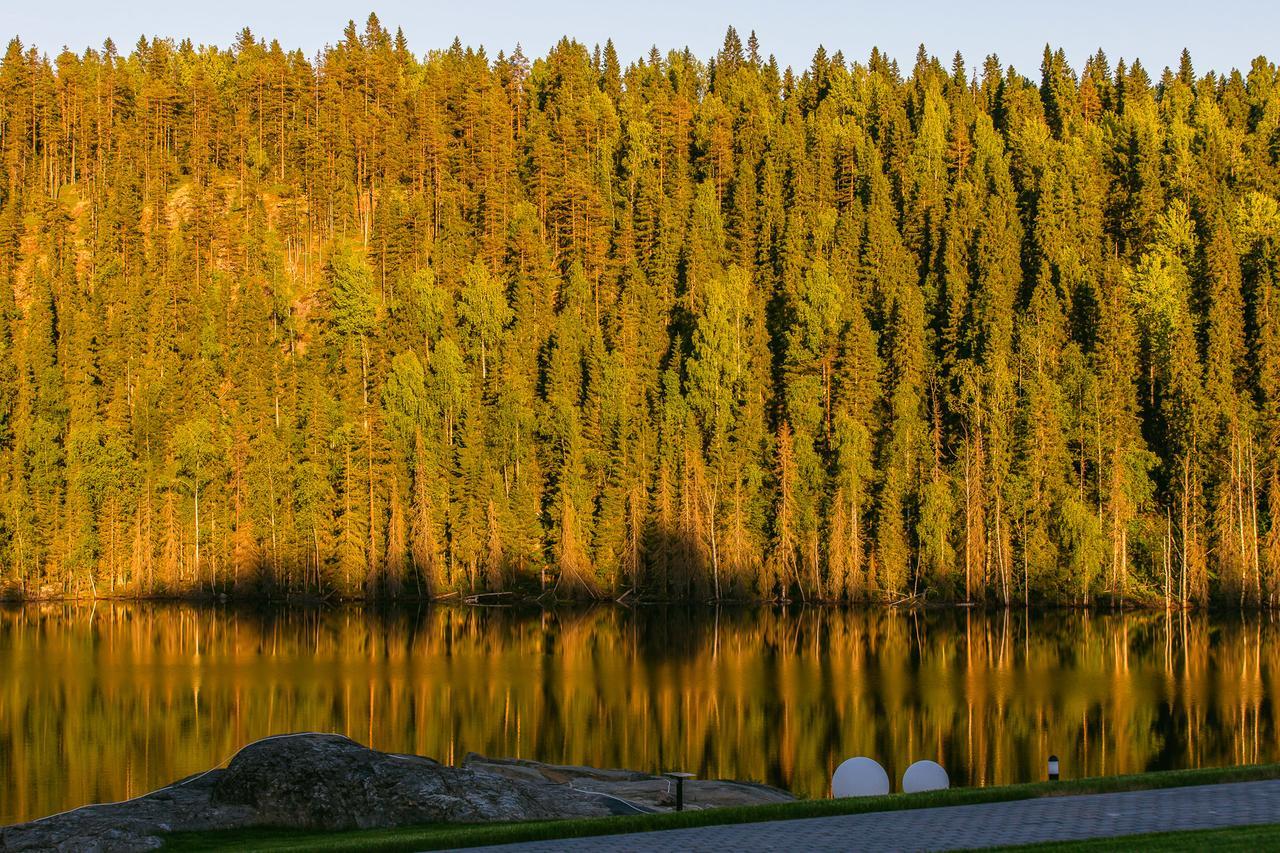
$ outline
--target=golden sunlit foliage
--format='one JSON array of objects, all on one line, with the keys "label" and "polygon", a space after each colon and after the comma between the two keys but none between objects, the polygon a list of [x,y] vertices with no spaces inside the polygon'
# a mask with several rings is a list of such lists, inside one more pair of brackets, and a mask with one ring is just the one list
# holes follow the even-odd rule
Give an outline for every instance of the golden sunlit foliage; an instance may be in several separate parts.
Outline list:
[{"label": "golden sunlit foliage", "polygon": [[227,49],[158,39],[49,58],[13,40],[0,69],[0,587],[23,597],[208,593],[390,597],[555,589],[560,596],[796,600],[904,599],[1273,604],[1280,575],[1280,172],[1280,80],[1265,57],[1241,72],[1197,74],[1188,55],[1153,81],[1141,64],[1092,56],[1078,72],[1048,47],[1035,80],[989,56],[978,68],[919,53],[909,71],[878,51],[862,62],[819,49],[806,70],[783,69],[731,29],[715,57],[657,51],[625,67],[614,51],[564,40],[539,59],[454,46],[420,55],[373,17],[312,59],[245,32]]}]

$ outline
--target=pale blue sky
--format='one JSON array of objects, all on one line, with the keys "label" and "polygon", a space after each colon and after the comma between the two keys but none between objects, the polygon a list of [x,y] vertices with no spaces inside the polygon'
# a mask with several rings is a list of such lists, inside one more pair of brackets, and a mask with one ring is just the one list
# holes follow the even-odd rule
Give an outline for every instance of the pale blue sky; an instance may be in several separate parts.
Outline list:
[{"label": "pale blue sky", "polygon": [[402,26],[415,53],[448,46],[455,35],[471,46],[484,45],[493,54],[521,42],[529,55],[543,54],[563,33],[591,45],[612,37],[625,64],[656,44],[662,49],[689,46],[703,58],[719,47],[727,24],[736,26],[744,38],[755,28],[765,53],[774,53],[784,65],[805,66],[818,43],[862,60],[876,44],[909,69],[919,42],[948,62],[955,50],[961,50],[972,69],[990,51],[1035,77],[1044,42],[1065,48],[1074,67],[1101,45],[1112,60],[1139,56],[1154,76],[1166,65],[1174,65],[1183,46],[1190,47],[1197,71],[1243,69],[1261,52],[1280,61],[1280,3],[1276,0],[1061,0],[1044,4],[1035,0],[919,0],[794,0],[790,2],[631,0],[618,4],[585,0],[539,0],[480,2],[429,0],[363,3],[353,0],[136,0],[63,0],[59,2],[0,0],[0,34],[6,39],[15,34],[53,56],[65,45],[80,50],[111,36],[124,51],[141,35],[186,36],[197,42],[228,45],[241,27],[248,26],[259,36],[279,39],[286,48],[301,47],[309,54],[338,39],[348,18],[362,24],[371,7],[390,30]]}]

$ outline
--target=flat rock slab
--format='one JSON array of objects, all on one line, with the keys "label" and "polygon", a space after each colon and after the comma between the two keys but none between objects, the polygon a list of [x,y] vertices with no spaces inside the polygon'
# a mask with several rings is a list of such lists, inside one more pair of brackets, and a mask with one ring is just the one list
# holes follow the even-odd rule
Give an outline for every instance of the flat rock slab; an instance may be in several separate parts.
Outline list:
[{"label": "flat rock slab", "polygon": [[541,781],[549,781],[560,784],[586,780],[597,781],[633,781],[657,778],[645,773],[622,769],[602,769],[579,765],[558,765],[524,759],[502,758],[490,758],[473,752],[465,754],[462,765],[466,769],[473,769],[513,778]]},{"label": "flat rock slab", "polygon": [[[464,759],[463,767],[499,775],[515,780],[546,782],[570,786],[576,790],[596,792],[619,798],[646,811],[670,811],[675,805],[674,780],[635,771],[619,769],[600,769],[576,765],[558,765],[520,759],[493,759],[469,752]],[[690,810],[730,806],[753,805],[794,801],[795,797],[787,791],[763,784],[725,780],[693,780],[684,782],[685,808]]]},{"label": "flat rock slab", "polygon": [[328,830],[385,827],[444,822],[459,823],[604,816],[636,810],[610,797],[544,781],[515,779],[474,769],[449,767],[425,758],[374,751],[338,735],[301,734],[270,737],[243,748],[223,770],[213,770],[125,803],[92,806],[0,830],[0,851],[84,851],[88,853],[128,853],[162,847],[164,833],[264,826]]},{"label": "flat rock slab", "polygon": [[0,829],[0,851],[83,851],[87,853],[110,853],[156,849],[163,846],[162,833],[175,830],[197,831],[248,826],[254,823],[256,815],[252,808],[241,805],[217,805],[212,802],[212,790],[223,770],[217,770],[173,784],[142,797],[118,804],[93,805],[39,820]]},{"label": "flat rock slab", "polygon": [[[766,785],[725,780],[686,780],[684,784],[684,809],[691,810],[737,806],[749,806],[794,801],[795,797],[787,792]],[[644,780],[611,782],[576,781],[571,784],[576,790],[598,792],[619,798],[652,811],[672,811],[675,804],[675,788],[673,780],[662,778],[649,778]]]}]

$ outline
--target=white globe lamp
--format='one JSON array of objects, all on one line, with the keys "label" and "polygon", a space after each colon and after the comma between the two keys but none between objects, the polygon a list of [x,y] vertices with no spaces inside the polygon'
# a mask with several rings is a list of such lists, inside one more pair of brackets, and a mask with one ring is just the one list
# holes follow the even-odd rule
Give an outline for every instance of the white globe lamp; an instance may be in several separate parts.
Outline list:
[{"label": "white globe lamp", "polygon": [[889,777],[883,767],[872,759],[860,756],[843,761],[836,769],[832,778],[832,795],[836,798],[885,795],[889,793],[890,787]]},{"label": "white globe lamp", "polygon": [[921,760],[910,765],[905,772],[902,779],[902,790],[907,793],[937,790],[943,790],[949,788],[949,777],[944,768],[936,762],[929,760]]}]

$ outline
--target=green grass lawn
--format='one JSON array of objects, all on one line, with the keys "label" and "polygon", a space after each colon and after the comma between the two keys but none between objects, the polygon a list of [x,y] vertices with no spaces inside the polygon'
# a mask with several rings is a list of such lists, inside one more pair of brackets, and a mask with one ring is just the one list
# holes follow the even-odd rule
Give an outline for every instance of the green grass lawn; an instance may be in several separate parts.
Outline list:
[{"label": "green grass lawn", "polygon": [[1014,847],[998,848],[1001,853],[1049,853],[1053,851],[1071,851],[1075,853],[1124,853],[1128,851],[1161,850],[1176,853],[1209,850],[1219,853],[1226,851],[1280,850],[1280,823],[1220,829],[1157,833],[1114,837],[1086,841],[1058,842]]},{"label": "green grass lawn", "polygon": [[[171,834],[164,849],[178,851],[401,851],[434,850],[517,842],[718,825],[1005,801],[1041,797],[1101,793],[1280,778],[1280,765],[1256,765],[1230,768],[1176,771],[982,788],[962,788],[915,794],[892,794],[880,797],[814,800],[755,806],[601,818],[492,824],[441,824],[391,829],[324,832],[272,829],[257,829]],[[1179,838],[1199,833],[1173,833],[1169,836]],[[1099,851],[1132,847],[1098,847]]]}]

